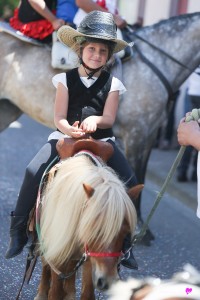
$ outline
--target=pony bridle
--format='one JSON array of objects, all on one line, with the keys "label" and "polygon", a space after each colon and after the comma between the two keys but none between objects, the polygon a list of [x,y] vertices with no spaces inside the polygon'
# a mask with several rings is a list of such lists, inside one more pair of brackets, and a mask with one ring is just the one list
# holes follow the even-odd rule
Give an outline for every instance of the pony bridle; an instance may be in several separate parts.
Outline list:
[{"label": "pony bridle", "polygon": [[123,256],[123,252],[120,251],[120,252],[94,252],[89,251],[88,248],[87,243],[84,247],[85,249],[85,253],[83,254],[87,257],[85,258],[90,257],[119,257]]}]

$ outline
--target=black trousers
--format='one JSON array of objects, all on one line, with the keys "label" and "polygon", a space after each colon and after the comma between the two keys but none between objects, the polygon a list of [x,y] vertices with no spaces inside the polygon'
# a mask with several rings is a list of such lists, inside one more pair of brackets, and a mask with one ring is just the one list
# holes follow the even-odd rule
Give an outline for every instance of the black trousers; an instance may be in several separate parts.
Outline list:
[{"label": "black trousers", "polygon": [[[57,141],[56,139],[49,141],[43,146],[32,160],[27,167],[22,185],[20,191],[17,202],[16,207],[14,212],[16,216],[24,216],[29,214],[31,210],[34,206],[36,201],[38,190],[39,185],[43,174],[46,169],[50,163],[57,155],[56,145]],[[114,148],[114,153],[110,160],[107,163],[109,167],[113,168],[115,172],[119,175],[120,179],[124,181],[127,188],[134,186],[137,182],[136,177],[124,155],[123,154],[112,140],[107,140]]]}]

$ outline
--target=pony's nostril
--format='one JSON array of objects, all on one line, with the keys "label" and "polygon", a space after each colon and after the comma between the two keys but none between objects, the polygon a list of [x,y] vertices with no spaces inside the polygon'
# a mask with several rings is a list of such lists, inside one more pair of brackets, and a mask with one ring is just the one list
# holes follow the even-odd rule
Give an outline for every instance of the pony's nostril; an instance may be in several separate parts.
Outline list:
[{"label": "pony's nostril", "polygon": [[99,278],[97,282],[97,288],[100,290],[107,290],[109,286],[106,280],[104,279],[106,278]]}]

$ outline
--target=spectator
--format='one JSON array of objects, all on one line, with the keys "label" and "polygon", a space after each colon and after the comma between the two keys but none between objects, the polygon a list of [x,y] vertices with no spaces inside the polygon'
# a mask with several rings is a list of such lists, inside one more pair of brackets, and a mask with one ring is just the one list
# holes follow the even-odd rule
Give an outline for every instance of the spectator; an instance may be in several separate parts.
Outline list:
[{"label": "spectator", "polygon": [[[192,160],[193,158],[193,168],[191,178],[192,181],[197,181],[197,172],[196,168],[197,164],[197,150],[193,148],[191,144],[189,147],[187,147],[178,168],[177,181],[181,182],[185,182],[188,181],[188,171]],[[198,108],[200,108],[200,76],[199,78],[200,72],[200,67],[198,67],[190,76],[188,80],[188,88],[187,92],[188,100],[191,104],[191,109]]]},{"label": "spectator", "polygon": [[198,195],[198,200],[197,215],[200,219],[200,158],[199,154],[200,148],[200,130],[199,126],[200,118],[197,123],[196,121],[185,122],[185,118],[183,118],[180,122],[180,123],[177,130],[177,136],[179,144],[185,146],[191,146],[195,148],[198,152],[197,167],[197,181],[198,181],[197,185]]},{"label": "spectator", "polygon": [[[45,43],[51,43],[52,39],[52,35],[53,31],[58,29],[67,22],[68,24],[72,22],[74,16],[77,10],[77,8],[75,4],[75,0],[56,1],[54,0],[22,0],[19,5],[14,12],[14,16],[10,20],[10,25],[15,29],[21,32],[25,35],[29,37],[33,38]],[[61,17],[57,17],[53,11],[56,6],[58,3],[58,15]],[[61,14],[61,9],[59,8],[63,8],[64,13]]]}]

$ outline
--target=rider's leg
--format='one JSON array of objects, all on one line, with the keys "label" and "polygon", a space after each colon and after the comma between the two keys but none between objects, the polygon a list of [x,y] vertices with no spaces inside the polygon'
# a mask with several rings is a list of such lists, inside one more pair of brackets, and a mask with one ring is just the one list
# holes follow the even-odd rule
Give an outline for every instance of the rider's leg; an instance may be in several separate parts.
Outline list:
[{"label": "rider's leg", "polygon": [[29,214],[35,204],[37,196],[39,184],[43,174],[45,170],[49,164],[57,154],[56,148],[56,144],[57,140],[51,140],[43,146],[26,168],[26,171],[23,183],[20,191],[15,210],[11,214],[10,237],[10,244],[5,256],[8,259],[13,257],[21,253],[28,240],[27,231],[27,222],[29,218]]},{"label": "rider's leg", "polygon": [[[127,187],[127,188],[131,188],[137,184],[137,180],[135,175],[128,162],[123,154],[112,140],[108,140],[108,142],[112,145],[114,149],[114,153],[107,163],[111,168],[115,170],[115,171],[119,176],[125,183]],[[136,261],[132,252],[131,250],[130,252],[128,252],[126,257],[122,261],[122,265],[128,268],[133,269],[138,269],[138,265]],[[131,246],[131,234],[128,234],[125,239],[124,242],[123,249],[122,249],[125,253]],[[134,205],[134,203],[133,199],[131,199],[133,203]]]}]

